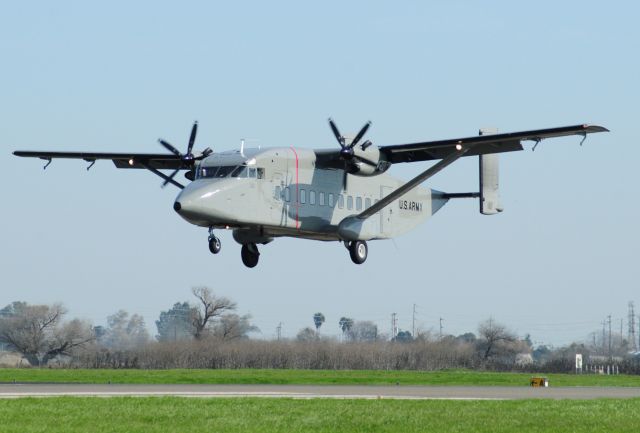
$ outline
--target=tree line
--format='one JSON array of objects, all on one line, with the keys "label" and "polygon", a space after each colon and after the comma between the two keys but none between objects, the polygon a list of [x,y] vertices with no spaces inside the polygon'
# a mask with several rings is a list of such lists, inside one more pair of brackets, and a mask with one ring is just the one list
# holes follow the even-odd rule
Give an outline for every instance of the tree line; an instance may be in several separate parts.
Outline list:
[{"label": "tree line", "polygon": [[[326,319],[319,311],[310,317],[312,326],[301,329],[294,339],[279,341],[256,340],[249,337],[259,329],[251,323],[250,315],[236,315],[237,304],[225,297],[215,295],[208,287],[192,288],[193,302],[179,302],[161,313],[155,322],[157,333],[152,339],[141,316],[121,310],[108,317],[106,326],[96,326],[78,319],[64,320],[67,312],[62,305],[30,305],[24,302],[13,302],[0,310],[0,344],[23,357],[32,366],[63,365],[88,368],[294,368],[317,369],[404,369],[431,370],[447,368],[470,368],[474,369],[572,371],[575,353],[582,353],[586,358],[598,350],[582,342],[554,350],[544,346],[534,348],[529,337],[520,338],[506,327],[491,318],[479,324],[476,333],[436,336],[428,332],[418,332],[416,336],[406,331],[390,336],[379,333],[375,323],[341,316],[338,324],[342,332],[341,339],[323,336],[321,330]],[[640,372],[636,361],[629,359],[623,368],[628,372]]]}]

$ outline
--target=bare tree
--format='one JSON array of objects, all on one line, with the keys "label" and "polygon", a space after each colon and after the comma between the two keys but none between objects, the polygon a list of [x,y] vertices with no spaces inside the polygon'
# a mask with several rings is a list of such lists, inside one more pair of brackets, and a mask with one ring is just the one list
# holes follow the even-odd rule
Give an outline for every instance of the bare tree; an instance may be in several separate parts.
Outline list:
[{"label": "bare tree", "polygon": [[220,317],[213,327],[213,335],[216,337],[226,341],[238,339],[244,339],[248,338],[248,334],[250,333],[259,331],[259,328],[250,323],[251,316],[247,314],[242,316],[233,313],[229,313],[220,316]]},{"label": "bare tree", "polygon": [[318,331],[314,331],[311,327],[305,327],[298,332],[296,336],[296,340],[298,341],[305,342],[310,342],[314,341],[318,339],[317,332]]},{"label": "bare tree", "polygon": [[75,319],[62,325],[62,319],[66,311],[61,304],[50,305],[28,305],[24,303],[13,303],[11,310],[3,309],[4,313],[0,318],[0,340],[6,342],[10,347],[20,353],[33,365],[44,365],[53,358],[60,355],[70,355],[73,349],[84,346],[94,339],[93,330],[89,324]]},{"label": "bare tree", "polygon": [[491,317],[489,319],[481,323],[478,328],[480,340],[480,348],[483,353],[482,357],[485,361],[492,357],[500,352],[500,349],[508,349],[509,343],[513,343],[517,340],[514,334],[503,325],[495,322]]},{"label": "bare tree", "polygon": [[205,287],[192,288],[192,292],[199,302],[199,308],[194,309],[192,317],[193,333],[194,338],[201,339],[203,336],[211,319],[221,315],[226,311],[236,309],[236,303],[225,297],[216,297],[209,288]]},{"label": "bare tree", "polygon": [[107,318],[108,326],[103,335],[99,339],[99,343],[111,348],[122,349],[129,349],[146,344],[149,340],[149,335],[143,317],[137,314],[129,315],[129,313],[123,310],[121,310]]},{"label": "bare tree", "polygon": [[377,325],[370,321],[356,321],[352,326],[349,332],[350,339],[354,341],[363,342],[373,342],[377,340],[378,336],[378,330]]}]

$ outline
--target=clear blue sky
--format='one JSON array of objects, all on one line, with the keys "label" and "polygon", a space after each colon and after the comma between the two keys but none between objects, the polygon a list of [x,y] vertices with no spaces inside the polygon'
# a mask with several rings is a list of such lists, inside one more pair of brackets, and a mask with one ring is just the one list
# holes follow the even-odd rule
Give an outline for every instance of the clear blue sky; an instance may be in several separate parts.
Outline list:
[{"label": "clear blue sky", "polygon": [[[33,303],[63,302],[73,315],[100,323],[120,308],[144,315],[151,330],[160,311],[189,298],[191,286],[206,285],[238,302],[240,313],[251,312],[264,337],[272,337],[279,321],[286,337],[311,324],[317,310],[326,315],[325,333],[337,335],[340,315],[375,321],[383,332],[389,331],[391,313],[397,312],[401,329],[410,329],[412,304],[418,304],[417,325],[434,330],[443,316],[445,333],[475,331],[478,323],[490,316],[538,342],[561,344],[584,339],[611,313],[617,330],[631,300],[640,303],[639,283],[638,120],[640,53],[639,7],[636,2],[474,2],[470,1],[238,2],[7,2],[0,15],[0,142],[2,146],[1,305],[20,299]],[[193,119],[200,122],[197,148],[236,149],[241,138],[256,139],[261,146],[335,147],[326,119],[332,115],[344,131],[356,131],[367,119],[374,121],[368,137],[378,145],[474,135],[479,127],[494,126],[505,132],[588,122],[605,125],[612,133],[592,135],[581,149],[578,137],[543,142],[537,150],[504,155],[501,160],[503,215],[479,216],[475,200],[452,202],[424,225],[397,240],[372,242],[367,263],[355,267],[341,245],[284,238],[262,248],[261,264],[251,271],[243,267],[230,233],[222,233],[223,253],[214,257],[207,251],[206,230],[188,225],[172,211],[176,188],[159,188],[161,180],[148,172],[116,170],[109,162],[97,163],[88,174],[82,161],[56,161],[43,173],[41,161],[20,159],[9,154],[16,149],[158,152],[160,136],[184,148]],[[477,189],[476,159],[466,158],[430,180],[428,186],[453,192]],[[390,173],[406,180],[424,168],[422,164],[394,166]]]}]

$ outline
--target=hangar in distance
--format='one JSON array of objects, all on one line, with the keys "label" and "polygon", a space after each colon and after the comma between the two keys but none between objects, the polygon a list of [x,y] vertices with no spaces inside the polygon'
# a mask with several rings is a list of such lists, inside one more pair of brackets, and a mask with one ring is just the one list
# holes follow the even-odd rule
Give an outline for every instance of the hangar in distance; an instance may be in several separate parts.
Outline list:
[{"label": "hangar in distance", "polygon": [[[523,150],[523,141],[537,143],[548,138],[576,135],[586,138],[587,134],[608,131],[605,127],[587,124],[510,133],[491,134],[481,130],[479,136],[402,144],[376,146],[370,140],[362,141],[371,124],[367,122],[354,137],[348,138],[342,135],[333,120],[329,119],[329,125],[340,147],[313,150],[293,146],[255,149],[241,147],[236,150],[215,152],[208,148],[198,153],[193,153],[198,124],[194,123],[185,154],[164,140],[158,142],[171,153],[110,153],[42,151],[14,151],[17,156],[38,158],[48,161],[45,168],[56,158],[80,159],[90,163],[88,169],[98,160],[111,160],[117,168],[149,170],[164,180],[163,186],[171,184],[181,189],[173,205],[174,210],[188,222],[208,229],[209,250],[214,254],[220,253],[221,243],[214,230],[230,229],[236,242],[240,243],[242,261],[249,268],[255,267],[259,259],[258,245],[265,245],[279,237],[292,237],[343,243],[355,264],[363,264],[368,256],[368,241],[393,238],[414,228],[434,214],[452,198],[478,198],[481,214],[489,215],[501,212],[498,183],[498,153]],[[479,191],[449,194],[419,185],[460,158],[475,155],[479,161]],[[408,183],[390,176],[386,172],[392,164],[422,162],[436,161]],[[190,183],[183,185],[174,178],[179,171],[186,171],[185,177]],[[168,175],[162,170],[173,170]]]}]

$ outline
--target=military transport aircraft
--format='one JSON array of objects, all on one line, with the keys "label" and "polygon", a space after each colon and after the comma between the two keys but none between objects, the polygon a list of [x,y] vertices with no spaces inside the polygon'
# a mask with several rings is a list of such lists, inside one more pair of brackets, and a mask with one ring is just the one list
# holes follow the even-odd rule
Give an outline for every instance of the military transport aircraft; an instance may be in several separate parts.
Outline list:
[{"label": "military transport aircraft", "polygon": [[[259,259],[258,244],[267,244],[275,238],[285,236],[344,243],[354,263],[362,264],[368,256],[367,241],[392,238],[412,229],[434,214],[452,198],[479,198],[480,213],[487,215],[502,212],[498,191],[498,153],[523,150],[523,141],[539,142],[547,138],[576,135],[586,138],[587,134],[608,131],[604,126],[582,125],[499,134],[480,130],[480,136],[375,147],[369,139],[360,143],[372,122],[367,122],[352,139],[341,134],[333,120],[329,119],[329,125],[341,148],[315,150],[292,147],[245,149],[243,144],[238,150],[215,153],[209,148],[197,154],[192,153],[198,126],[195,122],[184,154],[163,139],[158,141],[170,154],[15,151],[15,156],[36,157],[48,161],[45,168],[56,158],[81,159],[89,163],[87,170],[98,160],[111,160],[117,168],[146,169],[162,178],[165,186],[170,183],[181,189],[173,205],[174,210],[189,223],[209,228],[209,249],[214,255],[221,251],[220,239],[214,234],[214,229],[231,229],[235,240],[241,245],[241,258],[246,267],[255,267]],[[479,191],[466,193],[448,193],[418,186],[462,156],[479,156]],[[393,164],[419,161],[438,161],[413,179],[405,183],[384,173]],[[180,170],[186,170],[185,177],[191,182],[185,186],[174,179]],[[160,170],[174,170],[169,175]]]}]

